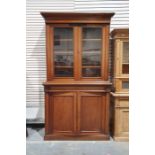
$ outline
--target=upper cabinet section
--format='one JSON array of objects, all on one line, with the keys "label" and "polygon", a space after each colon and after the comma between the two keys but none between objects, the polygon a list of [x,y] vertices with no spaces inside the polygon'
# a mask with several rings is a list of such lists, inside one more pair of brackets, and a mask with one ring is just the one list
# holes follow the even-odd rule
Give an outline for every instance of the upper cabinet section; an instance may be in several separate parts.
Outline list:
[{"label": "upper cabinet section", "polygon": [[106,81],[108,80],[108,75],[109,71],[108,66],[109,38],[109,26],[111,17],[115,14],[111,13],[46,13],[41,13],[45,20],[46,26],[46,44],[47,66],[47,80],[50,81],[57,79],[63,79],[82,80],[86,80],[90,79],[94,80],[98,79]]},{"label": "upper cabinet section", "polygon": [[129,71],[129,30],[127,29],[116,29],[112,31],[111,35],[113,39],[114,44],[113,48],[114,54],[113,52],[114,56],[114,77],[128,77]]}]

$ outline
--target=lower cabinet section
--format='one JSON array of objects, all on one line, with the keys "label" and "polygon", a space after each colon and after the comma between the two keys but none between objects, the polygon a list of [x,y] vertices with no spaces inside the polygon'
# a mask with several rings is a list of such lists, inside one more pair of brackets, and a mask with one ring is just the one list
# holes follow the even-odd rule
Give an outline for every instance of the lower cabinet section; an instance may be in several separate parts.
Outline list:
[{"label": "lower cabinet section", "polygon": [[53,90],[55,91],[50,91],[45,93],[45,101],[46,99],[45,106],[45,140],[100,140],[108,140],[109,138],[109,93],[100,91],[101,92],[94,92],[96,91],[91,92],[82,90],[83,91],[77,90],[70,91],[58,90],[59,91]]},{"label": "lower cabinet section", "polygon": [[128,141],[129,139],[129,99],[128,94],[126,95],[122,94],[116,95],[118,94],[113,94],[112,101],[111,99],[112,111],[112,118],[111,120],[112,124],[111,126],[114,140],[119,141]]}]

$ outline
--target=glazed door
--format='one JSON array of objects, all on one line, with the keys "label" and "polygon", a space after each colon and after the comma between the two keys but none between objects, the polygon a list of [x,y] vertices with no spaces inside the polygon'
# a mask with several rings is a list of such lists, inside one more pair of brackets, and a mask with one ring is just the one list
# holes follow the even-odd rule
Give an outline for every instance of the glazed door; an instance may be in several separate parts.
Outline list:
[{"label": "glazed door", "polygon": [[61,78],[74,77],[74,28],[72,27],[64,27],[56,26],[58,27],[53,27],[53,56],[54,62],[53,66],[54,68],[54,77],[57,78]]},{"label": "glazed door", "polygon": [[85,26],[87,27],[81,27],[81,50],[80,48],[81,54],[81,58],[82,62],[81,63],[81,77],[84,78],[100,78],[101,76],[101,71],[102,53],[102,27],[91,27]]},{"label": "glazed door", "polygon": [[78,132],[80,134],[86,134],[91,133],[98,134],[103,133],[103,135],[106,131],[107,121],[107,112],[108,108],[106,102],[106,97],[103,93],[93,92],[92,93],[88,92],[80,92],[78,95]]}]

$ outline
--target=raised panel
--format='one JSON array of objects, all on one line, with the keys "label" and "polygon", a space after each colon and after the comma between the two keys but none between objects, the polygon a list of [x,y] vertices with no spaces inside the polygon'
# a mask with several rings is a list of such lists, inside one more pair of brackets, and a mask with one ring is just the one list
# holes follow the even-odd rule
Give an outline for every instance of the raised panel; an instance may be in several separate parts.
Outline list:
[{"label": "raised panel", "polygon": [[81,98],[81,116],[80,114],[81,120],[80,118],[81,122],[81,131],[99,131],[101,127],[101,109],[100,111],[101,107],[101,97],[95,97],[97,96],[89,97],[91,96],[86,97],[86,96]]},{"label": "raised panel", "polygon": [[129,115],[128,117],[129,113],[128,108],[126,108],[120,107],[116,109],[115,122],[115,130],[116,136],[124,136],[128,135],[129,127]]},{"label": "raised panel", "polygon": [[127,108],[129,107],[129,99],[127,98],[125,99],[119,99],[119,103],[118,101],[120,107]]},{"label": "raised panel", "polygon": [[127,111],[122,111],[122,132],[129,132],[129,112]]},{"label": "raised panel", "polygon": [[115,139],[120,139],[124,138],[125,139],[123,140],[128,139],[129,129],[129,112],[128,107],[120,107],[116,109],[115,120],[115,137],[118,137]]},{"label": "raised panel", "polygon": [[52,95],[52,99],[50,104],[51,104],[50,106],[52,114],[52,118],[50,123],[52,123],[53,128],[53,132],[74,132],[74,126],[75,122],[74,118],[75,114],[75,94],[73,93],[53,93]]},{"label": "raised panel", "polygon": [[103,95],[102,97],[101,93],[80,93],[79,106],[79,128],[80,132],[102,132],[102,122],[104,117],[103,116],[104,109],[103,108]]}]

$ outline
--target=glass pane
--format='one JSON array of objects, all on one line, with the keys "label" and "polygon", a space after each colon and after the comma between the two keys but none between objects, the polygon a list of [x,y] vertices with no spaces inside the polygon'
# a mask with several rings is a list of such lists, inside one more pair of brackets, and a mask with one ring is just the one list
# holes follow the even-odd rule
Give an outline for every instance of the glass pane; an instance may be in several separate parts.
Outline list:
[{"label": "glass pane", "polygon": [[73,55],[65,55],[61,54],[63,55],[57,54],[59,55],[55,55],[55,61],[54,59],[55,65],[56,66],[73,66]]},{"label": "glass pane", "polygon": [[88,28],[83,28],[83,38],[86,39],[99,39],[101,36],[101,28],[95,27],[86,27]]},{"label": "glass pane", "polygon": [[122,73],[124,74],[128,74],[129,72],[129,42],[123,42],[123,58],[122,63],[123,61],[122,68]]},{"label": "glass pane", "polygon": [[60,77],[69,77],[73,76],[73,68],[55,68],[55,76]]},{"label": "glass pane", "polygon": [[99,54],[85,54],[84,52],[82,62],[83,66],[100,66],[101,63],[100,60],[101,59]]},{"label": "glass pane", "polygon": [[99,53],[101,49],[101,40],[84,40],[82,44],[83,44],[83,51],[86,52],[98,52]]},{"label": "glass pane", "polygon": [[100,68],[84,68],[83,67],[82,72],[83,77],[98,77],[102,75],[100,75],[101,71],[100,73]]},{"label": "glass pane", "polygon": [[61,52],[62,51],[73,51],[73,41],[71,40],[55,40],[54,43],[54,50]]},{"label": "glass pane", "polygon": [[[73,50],[74,52],[73,45],[73,28],[54,28],[54,58],[55,72],[55,76],[58,77],[73,77]],[[69,68],[61,68],[65,66],[66,67],[71,67]]]},{"label": "glass pane", "polygon": [[60,27],[62,28],[58,27],[60,28],[54,28],[54,38],[55,40],[64,39],[72,39],[73,37],[73,35],[72,28],[64,28]]},{"label": "glass pane", "polygon": [[122,67],[122,73],[125,74],[129,74],[129,64],[123,64]]},{"label": "glass pane", "polygon": [[[82,76],[85,77],[96,77],[100,76],[101,72],[101,59],[102,41],[102,28],[100,27],[84,27],[82,30],[82,67],[86,67],[82,69]],[[98,68],[94,68],[95,66]],[[92,66],[93,68],[91,68]]]},{"label": "glass pane", "polygon": [[125,89],[129,89],[129,82],[127,81],[123,81],[122,84],[122,88]]}]

